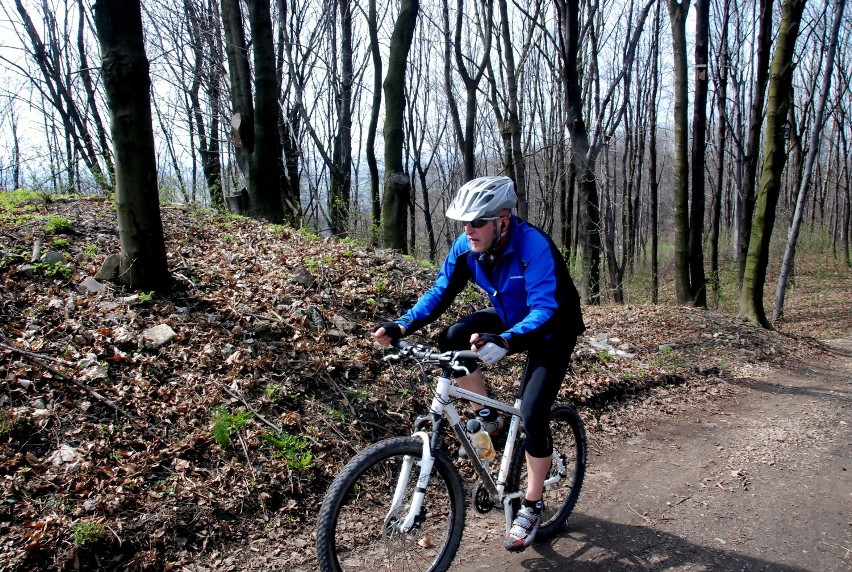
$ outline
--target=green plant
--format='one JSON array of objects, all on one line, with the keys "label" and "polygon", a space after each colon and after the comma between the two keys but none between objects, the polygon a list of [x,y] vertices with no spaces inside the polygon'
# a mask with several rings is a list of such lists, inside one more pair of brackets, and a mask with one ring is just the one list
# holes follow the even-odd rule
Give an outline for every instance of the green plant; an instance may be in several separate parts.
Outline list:
[{"label": "green plant", "polygon": [[75,545],[79,547],[84,545],[97,543],[106,537],[106,528],[101,524],[89,521],[78,521],[72,526],[71,533],[71,537]]},{"label": "green plant", "polygon": [[373,286],[377,294],[383,294],[387,292],[387,281],[383,278],[378,277],[373,279]]},{"label": "green plant", "polygon": [[148,303],[152,301],[154,297],[155,292],[154,291],[150,291],[148,292],[141,292],[138,294],[138,298],[139,302],[146,303]]},{"label": "green plant", "polygon": [[370,395],[370,391],[356,389],[351,387],[348,387],[343,390],[343,392],[347,399],[351,400],[358,399],[365,400],[369,399]]},{"label": "green plant", "polygon": [[264,394],[269,401],[277,402],[281,401],[285,395],[285,391],[283,386],[279,384],[271,383],[265,386],[264,390]]},{"label": "green plant", "polygon": [[94,245],[85,245],[81,250],[82,257],[86,259],[91,259],[95,257],[99,252],[99,248]]},{"label": "green plant", "polygon": [[221,240],[226,243],[230,243],[235,241],[235,237],[233,234],[227,233],[222,235],[221,236]]},{"label": "green plant", "polygon": [[336,409],[330,406],[326,407],[326,414],[328,418],[334,421],[346,421],[348,417],[346,412]]},{"label": "green plant", "polygon": [[49,234],[63,232],[67,230],[72,226],[69,220],[55,215],[50,215],[44,225],[44,231]]},{"label": "green plant", "polygon": [[235,413],[231,413],[224,407],[218,407],[214,413],[214,417],[212,431],[213,436],[217,443],[223,446],[228,446],[231,442],[231,434],[240,430],[251,419],[252,415],[249,411],[242,411]]},{"label": "green plant", "polygon": [[0,437],[12,431],[15,425],[15,418],[13,418],[11,412],[4,411],[0,412]]},{"label": "green plant", "polygon": [[66,249],[70,245],[69,240],[62,238],[52,238],[50,245],[51,249],[58,250]]},{"label": "green plant", "polygon": [[44,204],[43,196],[33,191],[22,189],[16,189],[18,190],[0,192],[0,207],[9,210],[16,209],[28,204],[33,205],[37,207]]},{"label": "green plant", "polygon": [[297,231],[305,237],[311,240],[316,241],[320,241],[321,237],[320,236],[313,233],[304,228],[301,228]]},{"label": "green plant", "polygon": [[263,433],[262,438],[273,447],[275,458],[285,458],[288,467],[295,470],[309,468],[313,463],[313,455],[308,446],[308,442],[302,438],[283,431],[273,433]]},{"label": "green plant", "polygon": [[61,277],[67,280],[71,278],[73,274],[73,270],[64,264],[60,263],[55,263],[39,262],[32,265],[35,271],[47,277]]},{"label": "green plant", "polygon": [[596,356],[599,362],[606,364],[613,360],[614,356],[607,351],[602,350],[597,353]]}]

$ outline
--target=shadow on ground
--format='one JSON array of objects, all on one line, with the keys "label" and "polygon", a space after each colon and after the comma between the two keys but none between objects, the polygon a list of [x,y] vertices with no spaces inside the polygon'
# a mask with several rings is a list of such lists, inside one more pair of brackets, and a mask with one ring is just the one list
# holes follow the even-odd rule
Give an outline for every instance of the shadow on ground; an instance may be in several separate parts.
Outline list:
[{"label": "shadow on ground", "polygon": [[731,548],[702,546],[687,541],[677,536],[655,530],[648,526],[638,526],[612,523],[578,513],[571,517],[565,530],[560,535],[537,544],[526,552],[514,558],[508,570],[570,570],[576,572],[588,571],[683,570],[743,571],[804,572],[804,568],[742,555]]}]

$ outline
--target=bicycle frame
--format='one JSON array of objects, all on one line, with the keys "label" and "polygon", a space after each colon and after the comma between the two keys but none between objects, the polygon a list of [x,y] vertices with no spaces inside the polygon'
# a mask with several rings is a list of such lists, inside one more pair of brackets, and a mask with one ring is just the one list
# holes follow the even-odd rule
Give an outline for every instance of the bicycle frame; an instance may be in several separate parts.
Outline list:
[{"label": "bicycle frame", "polygon": [[[406,533],[414,526],[416,517],[420,514],[434,463],[433,450],[440,446],[443,418],[449,423],[467,453],[476,473],[486,488],[494,503],[501,503],[504,509],[507,532],[511,527],[513,518],[511,501],[524,495],[523,491],[505,492],[505,486],[521,422],[520,408],[522,401],[519,397],[512,406],[454,385],[449,377],[443,372],[438,380],[427,418],[420,418],[414,428],[417,429],[427,420],[433,424],[432,437],[424,430],[417,430],[412,435],[423,440],[423,450],[416,490],[409,510],[402,522],[397,524],[399,530]],[[511,415],[511,419],[496,481],[488,470],[488,466],[481,461],[472,444],[462,423],[462,419],[454,405],[456,399],[479,403],[487,407]],[[406,455],[396,488],[391,508],[387,516],[391,516],[402,501],[404,490],[414,464],[414,459]],[[548,480],[547,485],[559,481],[559,476]],[[558,472],[563,475],[564,470]]]}]

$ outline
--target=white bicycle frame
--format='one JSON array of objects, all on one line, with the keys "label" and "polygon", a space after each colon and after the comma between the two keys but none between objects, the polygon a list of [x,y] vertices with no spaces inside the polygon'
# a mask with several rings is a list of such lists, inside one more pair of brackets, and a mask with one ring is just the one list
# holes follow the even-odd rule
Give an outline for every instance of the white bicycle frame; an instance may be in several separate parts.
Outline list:
[{"label": "white bicycle frame", "polygon": [[[494,501],[503,504],[507,533],[512,525],[512,512],[511,501],[525,495],[524,491],[516,491],[504,492],[509,469],[521,423],[521,415],[520,410],[522,399],[516,399],[513,407],[504,403],[461,388],[453,384],[449,378],[442,374],[439,378],[430,408],[430,413],[438,417],[443,416],[453,428],[472,462],[475,470]],[[475,451],[462,424],[462,420],[453,404],[455,399],[479,403],[486,407],[511,415],[511,419],[496,481],[491,475]],[[422,440],[423,446],[416,489],[406,516],[403,520],[395,525],[400,532],[407,533],[412,529],[415,523],[415,518],[420,514],[434,463],[434,458],[431,452],[430,435],[424,431],[417,431],[412,435]],[[390,517],[402,503],[405,490],[415,462],[414,457],[405,456],[390,510],[386,518]],[[544,482],[545,487],[553,484],[564,478],[565,472],[562,460],[554,449],[553,462],[557,464],[557,474]]]}]

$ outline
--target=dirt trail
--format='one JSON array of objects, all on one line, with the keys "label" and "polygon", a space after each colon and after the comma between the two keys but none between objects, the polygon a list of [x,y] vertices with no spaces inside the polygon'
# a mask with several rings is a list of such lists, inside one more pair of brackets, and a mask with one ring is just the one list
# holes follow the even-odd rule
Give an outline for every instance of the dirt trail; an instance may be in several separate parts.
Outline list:
[{"label": "dirt trail", "polygon": [[485,518],[470,512],[464,542],[452,570],[538,570],[795,571],[852,571],[852,337],[828,342],[833,350],[829,358],[793,370],[751,372],[730,383],[731,397],[707,401],[677,415],[653,415],[639,422],[638,433],[628,438],[591,435],[589,468],[578,506],[561,535],[516,555],[500,548],[501,515]]}]

